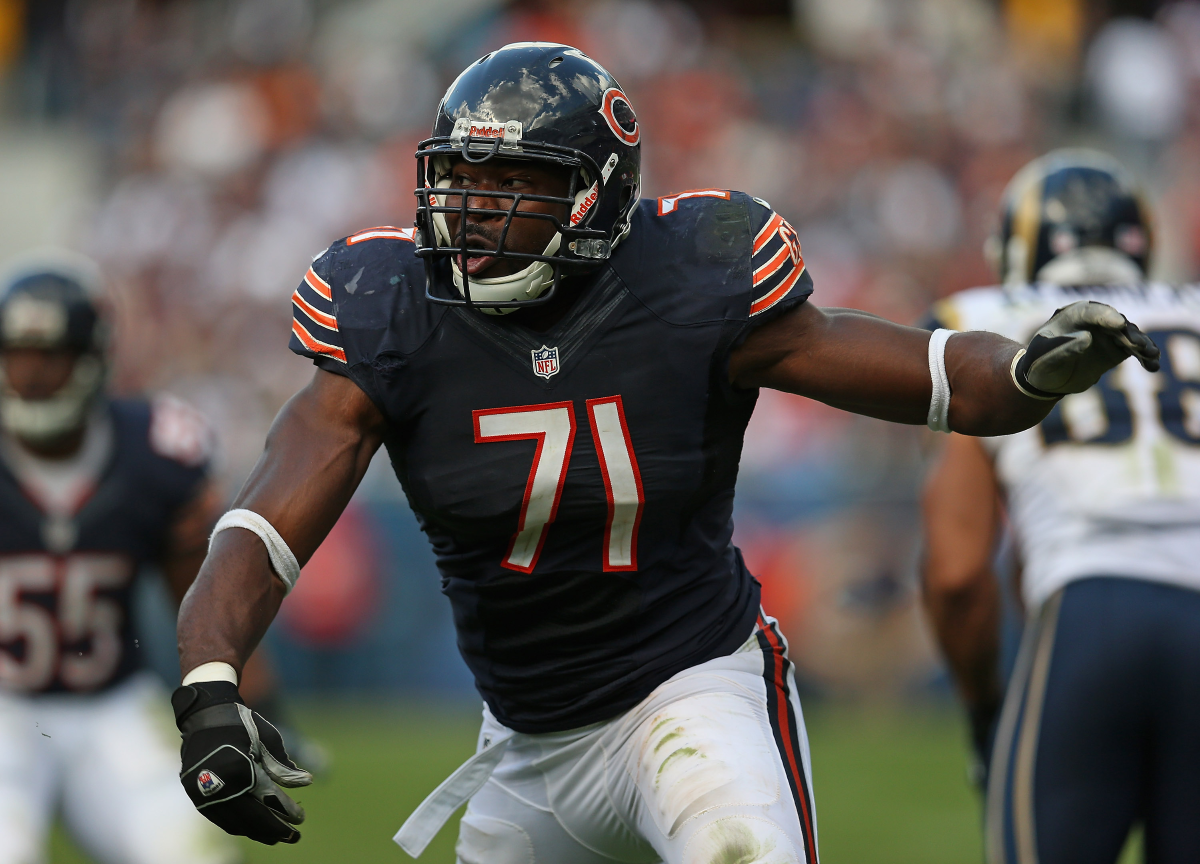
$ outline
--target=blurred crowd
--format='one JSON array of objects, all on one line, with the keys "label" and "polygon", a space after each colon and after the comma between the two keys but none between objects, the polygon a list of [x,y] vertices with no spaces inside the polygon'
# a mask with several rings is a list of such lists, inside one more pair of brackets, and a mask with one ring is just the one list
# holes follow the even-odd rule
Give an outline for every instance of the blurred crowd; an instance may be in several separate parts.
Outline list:
[{"label": "blurred crowd", "polygon": [[[204,409],[221,435],[226,480],[233,489],[252,464],[274,411],[312,372],[286,349],[292,291],[312,258],[333,240],[366,226],[413,223],[416,143],[427,135],[440,93],[462,66],[507,41],[536,40],[572,43],[611,69],[629,95],[643,128],[644,197],[695,188],[737,188],[766,199],[796,226],[821,305],[854,306],[911,324],[938,296],[992,280],[981,253],[1007,179],[1030,158],[1053,146],[1084,143],[1112,151],[1144,178],[1159,217],[1157,277],[1191,279],[1200,265],[1200,2],[1115,4],[1062,0],[797,0],[789,4],[554,0],[175,0],[0,0],[0,62],[6,66],[4,125],[50,128],[84,142],[96,177],[87,204],[73,214],[66,241],[99,259],[111,282],[119,330],[115,385],[124,390],[171,389]],[[776,613],[800,641],[801,660],[816,683],[905,688],[924,681],[934,668],[915,610],[912,562],[917,554],[913,511],[925,433],[853,418],[817,404],[764,392],[746,443],[738,517],[739,537]],[[395,501],[399,493],[376,477],[367,492]]]}]

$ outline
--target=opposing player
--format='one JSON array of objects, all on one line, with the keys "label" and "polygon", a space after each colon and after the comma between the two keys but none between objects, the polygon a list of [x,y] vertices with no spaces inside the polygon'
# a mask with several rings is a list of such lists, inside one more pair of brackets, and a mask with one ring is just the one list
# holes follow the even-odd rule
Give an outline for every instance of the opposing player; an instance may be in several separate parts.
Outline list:
[{"label": "opposing player", "polygon": [[[989,862],[1113,864],[1134,822],[1143,821],[1146,862],[1200,861],[1200,738],[1200,461],[1200,289],[1145,282],[1152,236],[1145,204],[1126,172],[1113,159],[1091,151],[1067,150],[1048,154],[1019,173],[1006,193],[1001,234],[993,244],[1004,286],[964,291],[941,302],[934,311],[941,325],[1026,339],[1052,310],[1084,299],[1107,303],[1140,321],[1163,351],[1161,370],[1152,373],[1129,361],[1116,366],[1089,390],[1063,398],[1040,424],[1024,432],[982,440],[952,434],[940,463],[929,479],[924,503],[927,539],[924,581],[928,612],[970,713],[978,749],[985,760],[994,734],[987,797],[987,849]],[[1003,703],[998,668],[1000,593],[991,563],[1004,511],[1017,543],[1027,621],[1022,648]]]},{"label": "opposing player", "polygon": [[157,864],[238,860],[236,848],[196,814],[175,784],[178,761],[162,706],[161,684],[141,668],[129,607],[136,574],[143,565],[156,564],[180,597],[198,570],[216,501],[207,482],[208,433],[196,414],[181,402],[110,399],[104,394],[106,327],[95,301],[98,279],[90,263],[58,254],[29,259],[14,269],[0,291],[0,864],[42,862],[49,824],[57,810],[77,842],[98,862]]},{"label": "opposing player", "polygon": [[179,636],[185,682],[172,698],[184,742],[184,787],[214,823],[265,842],[296,841],[303,813],[280,788],[308,780],[239,700],[236,674],[306,560],[332,525],[382,443],[435,551],[463,653],[486,704],[477,754],[426,800],[395,837],[414,856],[468,797],[457,847],[461,862],[817,862],[817,839],[807,744],[786,646],[731,538],[731,511],[742,438],[760,385],[786,390],[877,417],[986,434],[1016,431],[1041,421],[1060,393],[1081,390],[1133,351],[1153,366],[1156,348],[1107,306],[1082,304],[1057,314],[1027,350],[991,334],[930,335],[857,312],[823,311],[805,302],[812,289],[793,229],[764,202],[736,192],[705,189],[639,202],[641,126],[616,81],[593,60],[565,45],[521,43],[488,54],[459,75],[440,104],[432,137],[417,151],[419,213],[416,228],[375,228],[338,241],[315,260],[294,296],[293,349],[317,363],[315,378],[278,415],[263,456],[232,510],[219,521],[208,559],[181,609]]}]

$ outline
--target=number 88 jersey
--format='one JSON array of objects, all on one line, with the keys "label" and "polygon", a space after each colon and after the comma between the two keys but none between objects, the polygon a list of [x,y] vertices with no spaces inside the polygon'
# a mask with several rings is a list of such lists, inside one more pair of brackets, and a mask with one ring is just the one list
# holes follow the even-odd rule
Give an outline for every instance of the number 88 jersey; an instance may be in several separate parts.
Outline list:
[{"label": "number 88 jersey", "polygon": [[1017,434],[982,440],[993,458],[1022,555],[1025,601],[1034,608],[1070,580],[1097,575],[1131,576],[1200,588],[1200,573],[1195,564],[1200,545],[1200,286],[1137,285],[1076,287],[1045,284],[972,289],[940,301],[933,310],[937,325],[960,330],[989,330],[1023,343],[1055,310],[1078,300],[1096,300],[1114,306],[1147,333],[1163,351],[1160,372],[1148,373],[1132,358],[1109,371],[1091,390],[1064,397],[1040,425]]}]

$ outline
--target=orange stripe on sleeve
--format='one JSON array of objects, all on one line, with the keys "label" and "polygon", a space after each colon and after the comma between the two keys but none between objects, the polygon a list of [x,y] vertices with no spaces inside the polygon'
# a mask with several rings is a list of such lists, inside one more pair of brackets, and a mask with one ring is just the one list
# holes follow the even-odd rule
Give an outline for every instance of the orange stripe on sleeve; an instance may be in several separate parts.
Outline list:
[{"label": "orange stripe on sleeve", "polygon": [[293,319],[292,331],[306,348],[312,352],[332,357],[344,363],[347,362],[345,353],[341,348],[316,339],[297,321]]},{"label": "orange stripe on sleeve", "polygon": [[754,316],[770,308],[786,296],[804,271],[805,267],[798,267],[777,287],[751,304],[749,315]]},{"label": "orange stripe on sleeve", "polygon": [[769,221],[760,230],[756,236],[753,243],[752,254],[756,253],[769,242],[772,236],[783,222],[782,217],[776,212]]},{"label": "orange stripe on sleeve", "polygon": [[304,314],[317,324],[333,331],[338,331],[338,325],[335,317],[316,309],[302,297],[297,288],[292,297],[292,301],[300,310]]},{"label": "orange stripe on sleeve", "polygon": [[755,270],[753,276],[753,286],[757,286],[767,279],[774,275],[790,257],[790,250],[785,243],[767,262]]},{"label": "orange stripe on sleeve", "polygon": [[332,301],[330,286],[316,274],[314,270],[310,267],[306,273],[304,279],[315,292],[326,300]]}]

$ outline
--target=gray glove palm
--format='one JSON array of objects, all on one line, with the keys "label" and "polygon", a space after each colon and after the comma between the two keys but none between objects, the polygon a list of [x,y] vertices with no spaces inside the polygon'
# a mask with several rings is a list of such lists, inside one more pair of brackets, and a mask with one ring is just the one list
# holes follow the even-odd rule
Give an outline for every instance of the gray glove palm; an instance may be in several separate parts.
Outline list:
[{"label": "gray glove palm", "polygon": [[1027,347],[1018,352],[1010,369],[1015,385],[1028,395],[1040,399],[1056,399],[1066,394],[1082,392],[1090,388],[1109,370],[1130,356],[1135,356],[1144,368],[1152,372],[1159,370],[1159,349],[1142,331],[1111,306],[1094,301],[1078,301],[1060,309],[1035,333]]}]

